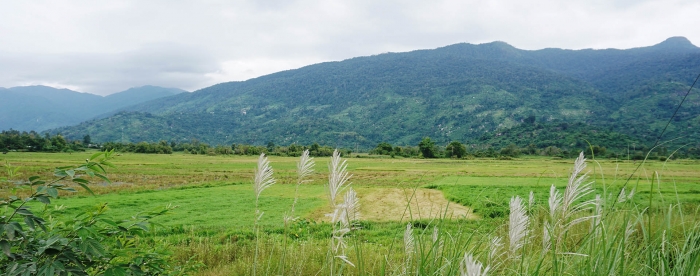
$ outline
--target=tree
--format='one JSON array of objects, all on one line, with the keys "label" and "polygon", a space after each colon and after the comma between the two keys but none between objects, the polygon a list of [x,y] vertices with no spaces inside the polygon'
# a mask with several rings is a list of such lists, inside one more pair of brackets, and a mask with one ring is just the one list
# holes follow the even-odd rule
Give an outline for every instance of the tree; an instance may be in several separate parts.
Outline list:
[{"label": "tree", "polygon": [[448,157],[452,157],[461,158],[466,155],[466,146],[461,143],[457,141],[453,141],[446,147],[445,152],[447,156]]},{"label": "tree", "polygon": [[521,154],[520,149],[514,144],[510,144],[506,147],[501,149],[500,153],[502,156],[517,157]]},{"label": "tree", "polygon": [[386,142],[380,142],[375,149],[376,153],[379,154],[384,155],[388,155],[392,153],[393,149],[392,145]]},{"label": "tree", "polygon": [[88,147],[90,143],[91,145],[91,139],[90,135],[85,135],[83,138],[83,145],[87,147],[87,145]]},{"label": "tree", "polygon": [[434,144],[429,137],[425,137],[418,145],[420,151],[424,158],[436,158]]}]

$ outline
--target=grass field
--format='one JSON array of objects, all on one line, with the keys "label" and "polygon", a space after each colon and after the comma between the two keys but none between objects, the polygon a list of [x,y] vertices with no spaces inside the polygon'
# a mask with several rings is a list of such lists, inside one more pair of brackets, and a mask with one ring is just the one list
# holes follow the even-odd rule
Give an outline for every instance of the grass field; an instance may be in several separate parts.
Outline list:
[{"label": "grass field", "polygon": [[[102,203],[108,203],[111,216],[124,219],[141,211],[156,209],[167,205],[178,206],[172,212],[154,221],[163,225],[156,236],[173,249],[176,261],[185,261],[191,257],[207,266],[199,270],[204,275],[235,275],[249,271],[250,246],[255,210],[252,182],[257,156],[209,156],[180,154],[152,155],[123,153],[113,159],[116,168],[107,171],[111,182],[96,181],[91,186],[95,196],[82,191],[75,194],[65,194],[51,204],[66,206],[55,214],[74,216]],[[474,160],[367,158],[347,158],[352,185],[359,194],[363,229],[353,236],[364,245],[367,258],[400,254],[405,221],[411,221],[420,229],[430,230],[430,225],[437,225],[453,234],[474,231],[489,235],[503,230],[498,227],[507,217],[510,197],[517,195],[527,199],[532,190],[537,204],[546,205],[551,184],[563,188],[567,183],[573,160],[545,158],[528,158],[509,160],[480,159]],[[316,158],[315,172],[308,182],[299,187],[294,226],[285,230],[283,216],[289,211],[295,196],[296,166],[297,158],[270,157],[277,183],[261,194],[259,207],[264,214],[259,222],[266,236],[263,253],[273,256],[289,251],[305,252],[305,266],[285,264],[292,275],[323,270],[325,251],[315,249],[326,246],[330,227],[325,216],[331,210],[326,193],[329,158]],[[634,203],[649,205],[651,197],[652,210],[662,209],[673,203],[682,202],[688,210],[695,208],[700,200],[700,162],[696,160],[651,161],[636,169],[640,163],[612,160],[588,161],[589,176],[597,193],[605,193],[614,198],[622,187],[635,190]],[[21,175],[10,180],[19,181],[33,175],[49,177],[55,167],[78,164],[92,153],[24,153],[10,152],[0,158],[14,166],[19,166]],[[390,270],[376,261],[366,263],[366,271]],[[283,238],[285,231],[296,242],[282,249],[277,241]],[[6,183],[0,191],[3,197],[12,193],[23,194]],[[267,264],[267,273],[278,273],[277,263]]]}]

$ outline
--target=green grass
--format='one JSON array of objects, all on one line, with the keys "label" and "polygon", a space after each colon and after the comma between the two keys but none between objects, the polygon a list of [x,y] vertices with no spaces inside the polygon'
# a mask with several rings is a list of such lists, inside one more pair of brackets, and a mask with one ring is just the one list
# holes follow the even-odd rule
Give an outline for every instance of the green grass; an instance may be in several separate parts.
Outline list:
[{"label": "green grass", "polygon": [[[194,226],[205,228],[248,229],[254,220],[254,203],[255,199],[251,185],[222,185],[210,187],[192,187],[168,189],[167,190],[109,194],[94,196],[84,196],[55,200],[52,204],[68,206],[62,211],[62,215],[76,215],[99,204],[108,203],[111,215],[116,219],[123,219],[132,216],[141,211],[161,208],[166,205],[178,206],[177,208],[165,216],[157,218],[153,221],[168,226]],[[260,209],[265,212],[260,223],[265,226],[272,227],[281,227],[283,214],[291,207],[294,197],[294,185],[278,185],[273,188],[265,191],[265,196],[260,199]],[[327,204],[323,187],[319,185],[306,185],[300,187],[300,198],[296,207],[296,214],[302,217]]]},{"label": "green grass", "polygon": [[[93,196],[86,193],[66,194],[51,204],[67,206],[54,214],[74,216],[99,204],[108,203],[110,216],[119,219],[168,205],[179,206],[168,214],[154,220],[164,226],[157,229],[155,239],[172,250],[176,262],[184,262],[193,257],[209,267],[199,272],[203,275],[249,274],[253,245],[252,232],[255,211],[252,177],[257,156],[203,156],[180,154],[164,155],[123,154],[113,161],[117,168],[107,171],[112,183],[97,182],[91,186],[97,195]],[[508,202],[512,196],[518,195],[526,199],[530,191],[534,192],[537,204],[536,214],[545,210],[550,184],[564,189],[574,160],[543,158],[527,158],[511,160],[478,159],[474,160],[437,160],[393,158],[348,158],[352,185],[362,194],[389,188],[402,188],[410,192],[412,188],[440,190],[452,203],[472,207],[481,220],[416,220],[411,222],[426,251],[417,256],[415,266],[427,273],[441,266],[431,257],[437,253],[430,251],[432,226],[438,226],[445,240],[455,245],[442,257],[456,264],[468,247],[483,257],[486,238],[495,235],[505,236],[504,220],[508,215]],[[325,269],[326,249],[330,235],[330,225],[319,220],[328,209],[325,187],[328,158],[316,158],[316,172],[309,183],[300,186],[296,215],[301,218],[288,226],[286,237],[292,241],[288,246],[281,246],[285,231],[283,217],[289,210],[294,198],[295,166],[296,158],[270,157],[278,183],[262,192],[259,208],[265,213],[260,221],[262,228],[261,258],[268,261],[260,271],[278,273],[278,263],[271,261],[285,251],[288,256],[304,255],[284,264],[285,270],[294,271],[294,261],[303,263],[296,274],[314,274]],[[653,195],[650,212],[652,224],[674,233],[674,247],[681,238],[679,227],[690,227],[697,216],[695,209],[700,201],[700,161],[676,160],[665,162],[648,162],[630,178],[637,163],[604,160],[599,163],[589,161],[590,180],[595,182],[596,193],[602,193],[604,186],[611,202],[629,177],[625,190],[636,189],[634,201],[617,206],[624,212],[612,213],[613,225],[606,225],[612,232],[609,237],[620,243],[617,226],[638,210],[644,210]],[[402,235],[407,223],[398,221],[361,221],[361,231],[352,232],[349,237],[353,250],[361,249],[367,272],[377,274],[386,269],[387,274],[399,274],[404,257]],[[91,153],[56,154],[12,152],[3,157],[14,166],[21,166],[21,179],[37,174],[49,177],[54,167],[77,164]],[[639,226],[636,238],[649,243],[656,241],[660,234],[646,230]],[[668,204],[683,203],[683,217],[667,212]],[[574,267],[582,267],[574,258],[567,257],[560,260]],[[0,194],[22,193],[5,184]],[[542,240],[534,239],[528,250],[537,251]],[[640,257],[644,249],[637,248],[631,256]],[[541,226],[533,226],[535,232],[541,233]],[[535,219],[540,222],[545,218],[539,214]],[[590,268],[592,275],[601,270]],[[347,270],[347,274],[356,274],[356,270]],[[567,246],[580,249],[576,243]],[[621,252],[608,248],[609,252]]]}]

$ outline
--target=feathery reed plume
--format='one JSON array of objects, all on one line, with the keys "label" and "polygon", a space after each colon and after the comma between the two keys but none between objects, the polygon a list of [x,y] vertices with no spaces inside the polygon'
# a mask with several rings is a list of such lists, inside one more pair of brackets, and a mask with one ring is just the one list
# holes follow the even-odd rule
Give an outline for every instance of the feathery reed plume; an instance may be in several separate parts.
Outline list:
[{"label": "feathery reed plume", "polygon": [[[359,217],[359,201],[356,193],[352,188],[347,192],[344,199],[345,201],[341,204],[336,204],[336,199],[343,188],[349,184],[347,182],[352,175],[349,175],[347,171],[347,165],[345,160],[341,160],[339,151],[335,148],[329,166],[329,181],[327,186],[329,197],[329,203],[333,209],[333,213],[326,215],[331,217],[332,225],[331,249],[333,258],[337,258],[342,260],[349,265],[354,266],[345,253],[345,249],[347,245],[344,240],[344,236],[353,229],[352,225]],[[331,264],[331,274],[333,274],[334,264]]]},{"label": "feathery reed plume", "polygon": [[551,227],[550,223],[545,221],[543,228],[543,234],[542,238],[543,246],[542,255],[546,254],[549,250],[551,246],[551,238],[550,227]]},{"label": "feathery reed plume", "polygon": [[415,247],[415,240],[414,240],[412,224],[409,221],[404,232],[404,247],[406,255],[412,255],[414,251]]},{"label": "feathery reed plume", "polygon": [[510,205],[509,228],[509,246],[510,256],[514,257],[517,250],[523,247],[527,233],[529,224],[529,218],[526,213],[522,200],[519,196],[511,197]]},{"label": "feathery reed plume", "polygon": [[257,164],[257,169],[255,170],[254,183],[254,188],[256,195],[256,204],[262,191],[274,184],[276,181],[272,176],[273,174],[273,170],[269,164],[268,160],[264,153],[260,154]]},{"label": "feathery reed plume", "polygon": [[258,240],[259,230],[258,222],[261,218],[263,213],[258,209],[258,205],[259,197],[262,191],[274,184],[275,180],[272,175],[273,175],[273,170],[269,164],[268,160],[264,153],[261,153],[258,160],[254,178],[254,190],[256,195],[255,206],[255,219],[254,223],[255,245],[256,243],[252,275],[256,275],[257,266],[257,262],[259,250]]},{"label": "feathery reed plume", "polygon": [[[294,214],[295,212],[295,207],[298,201],[299,186],[304,182],[306,182],[305,178],[312,174],[314,165],[313,158],[309,154],[309,149],[303,151],[297,164],[297,182],[295,186],[294,197],[291,208],[289,213],[286,213],[283,218],[284,224],[285,233],[284,238],[284,248],[286,249],[287,245],[287,239],[288,237],[287,232],[289,223],[297,219]],[[281,275],[284,275],[286,252],[287,251],[283,249],[282,255],[280,259],[280,263]]]},{"label": "feathery reed plume", "polygon": [[475,260],[471,254],[465,253],[464,259],[462,261],[460,267],[460,276],[484,276],[488,275],[488,272],[491,268],[487,266],[485,269],[479,261]]},{"label": "feathery reed plume", "polygon": [[503,253],[499,253],[501,250],[503,246],[502,238],[497,236],[490,239],[489,244],[488,265],[488,267],[496,267],[500,264],[496,262],[498,261],[498,260],[502,254]]},{"label": "feathery reed plume", "polygon": [[294,214],[296,205],[298,201],[298,191],[299,187],[302,183],[306,182],[305,178],[313,173],[313,168],[315,165],[313,158],[309,154],[309,149],[303,151],[299,161],[297,163],[297,181],[295,189],[295,196],[291,208],[289,215],[286,215],[284,218],[285,223],[295,219]]},{"label": "feathery reed plume", "polygon": [[344,197],[344,201],[342,205],[341,222],[344,226],[352,228],[353,224],[360,219],[359,206],[360,208],[359,198],[358,200],[357,193],[351,188],[349,188]]},{"label": "feathery reed plume", "polygon": [[309,156],[309,149],[305,150],[304,151],[300,157],[299,162],[297,162],[297,174],[298,178],[297,183],[300,184],[306,181],[305,178],[309,176],[313,172],[313,168],[315,164],[313,160],[314,158]]},{"label": "feathery reed plume", "polygon": [[329,165],[329,170],[330,170],[328,187],[330,203],[332,207],[335,207],[336,199],[338,195],[345,185],[348,185],[347,182],[352,175],[348,175],[346,161],[341,159],[339,151],[335,149],[332,156],[331,161]]},{"label": "feathery reed plume", "polygon": [[[586,167],[585,159],[582,151],[574,163],[574,167],[569,179],[563,195],[560,195],[553,184],[550,189],[549,208],[550,216],[549,227],[544,231],[548,231],[548,238],[556,237],[555,243],[558,244],[568,230],[575,225],[595,217],[595,215],[591,216],[582,216],[575,219],[576,214],[583,213],[591,207],[596,202],[593,200],[581,200],[593,193],[592,182],[585,182],[587,178],[587,173],[581,175],[581,173]],[[551,239],[546,243],[551,245]]]},{"label": "feathery reed plume", "polygon": [[574,213],[588,208],[593,202],[589,200],[574,204],[593,192],[592,182],[583,183],[587,180],[587,173],[579,176],[579,175],[586,167],[585,159],[582,151],[574,164],[574,169],[569,178],[569,180],[562,199],[561,209],[562,219],[566,220],[568,218]]},{"label": "feathery reed plume", "polygon": [[407,223],[403,238],[404,240],[404,251],[405,255],[404,264],[403,268],[402,275],[409,275],[411,270],[412,257],[413,257],[415,250],[415,242],[413,232],[412,223]]},{"label": "feathery reed plume", "polygon": [[559,209],[561,205],[562,200],[561,195],[554,185],[552,185],[550,189],[550,196],[548,200],[549,208],[550,219],[555,222],[558,218],[558,215]]},{"label": "feathery reed plume", "polygon": [[528,208],[531,209],[533,208],[535,204],[535,200],[534,193],[533,191],[530,191],[529,195]]}]

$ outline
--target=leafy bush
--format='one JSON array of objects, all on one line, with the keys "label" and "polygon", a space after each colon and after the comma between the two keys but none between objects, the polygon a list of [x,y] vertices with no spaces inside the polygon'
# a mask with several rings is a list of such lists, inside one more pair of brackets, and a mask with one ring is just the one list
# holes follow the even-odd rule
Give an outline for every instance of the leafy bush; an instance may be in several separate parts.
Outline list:
[{"label": "leafy bush", "polygon": [[[10,275],[30,275],[34,274],[49,275],[160,275],[168,273],[172,269],[163,251],[146,243],[140,238],[148,231],[151,225],[150,219],[165,213],[170,208],[138,214],[129,220],[115,221],[111,220],[104,215],[108,205],[103,204],[72,218],[64,219],[54,216],[49,206],[51,200],[59,197],[59,191],[75,192],[73,185],[78,185],[92,193],[88,186],[88,177],[95,177],[109,181],[105,174],[105,167],[114,167],[109,161],[113,152],[96,152],[83,165],[55,168],[53,180],[43,180],[38,176],[29,177],[27,182],[20,182],[18,191],[26,197],[15,195],[0,199],[0,247],[4,253],[0,255],[0,270]],[[42,210],[35,210],[39,203],[44,205]]]}]

